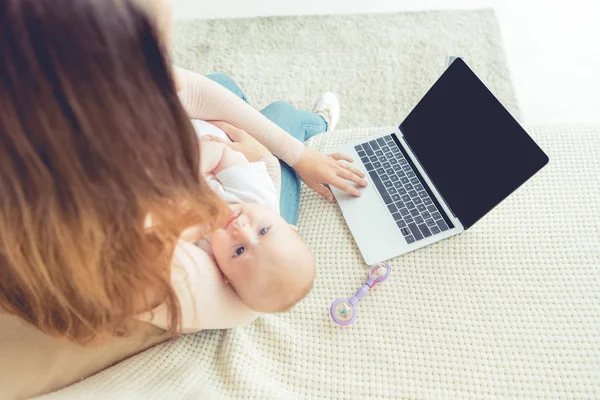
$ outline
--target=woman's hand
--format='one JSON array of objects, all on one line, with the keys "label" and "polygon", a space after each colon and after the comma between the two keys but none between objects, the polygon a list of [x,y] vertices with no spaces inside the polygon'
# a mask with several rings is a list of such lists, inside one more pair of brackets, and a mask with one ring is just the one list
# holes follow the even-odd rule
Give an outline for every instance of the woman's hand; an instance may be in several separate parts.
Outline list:
[{"label": "woman's hand", "polygon": [[313,149],[305,148],[300,159],[293,167],[299,176],[306,185],[330,201],[334,199],[333,194],[326,185],[333,186],[354,196],[360,196],[360,192],[351,182],[363,187],[367,186],[367,182],[364,180],[365,174],[357,169],[350,166],[345,161],[352,163],[353,159],[346,155],[339,153],[334,153],[329,155],[325,155]]},{"label": "woman's hand", "polygon": [[222,143],[228,146],[232,149],[241,153],[247,158],[249,162],[256,162],[261,160],[268,156],[272,156],[269,150],[246,132],[245,131],[225,122],[219,121],[209,121],[209,122],[222,130],[233,142],[229,142],[220,138],[206,135],[202,138],[209,138],[214,141]]}]

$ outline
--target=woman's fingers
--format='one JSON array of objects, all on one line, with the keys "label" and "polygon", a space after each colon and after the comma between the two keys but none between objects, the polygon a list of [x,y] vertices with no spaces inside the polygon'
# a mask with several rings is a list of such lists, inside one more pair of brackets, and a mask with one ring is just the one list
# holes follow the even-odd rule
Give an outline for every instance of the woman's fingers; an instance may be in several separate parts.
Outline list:
[{"label": "woman's fingers", "polygon": [[351,157],[345,154],[341,153],[333,153],[329,155],[331,157],[337,161],[343,160],[348,162],[352,163],[355,161]]},{"label": "woman's fingers", "polygon": [[365,173],[343,162],[338,162],[338,164],[340,167],[345,169],[356,175],[361,178],[363,178],[365,177]]},{"label": "woman's fingers", "polygon": [[356,174],[346,169],[341,169],[337,172],[338,177],[345,179],[345,180],[353,182],[358,185],[363,187],[367,186],[367,182]]},{"label": "woman's fingers", "polygon": [[338,176],[333,181],[330,185],[334,186],[339,189],[352,195],[358,197],[361,195],[360,191],[343,178]]},{"label": "woman's fingers", "polygon": [[311,187],[311,189],[315,190],[316,192],[327,199],[327,200],[332,201],[333,199],[333,195],[331,191],[328,188],[321,184],[316,184]]},{"label": "woman's fingers", "polygon": [[224,131],[229,137],[232,141],[237,142],[241,141],[246,132],[230,124],[223,121],[207,121]]},{"label": "woman's fingers", "polygon": [[226,140],[219,137],[215,137],[208,135],[203,135],[201,138],[202,141],[209,141],[216,142],[228,145],[229,145],[233,144],[231,142]]}]

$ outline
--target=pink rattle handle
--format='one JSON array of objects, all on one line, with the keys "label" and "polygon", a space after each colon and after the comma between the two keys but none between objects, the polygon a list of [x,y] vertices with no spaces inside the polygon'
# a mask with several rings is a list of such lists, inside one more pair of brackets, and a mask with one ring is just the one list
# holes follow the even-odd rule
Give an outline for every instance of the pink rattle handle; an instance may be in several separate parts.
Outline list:
[{"label": "pink rattle handle", "polygon": [[391,266],[387,263],[381,263],[372,266],[369,272],[366,283],[350,298],[348,299],[341,298],[333,302],[330,309],[330,315],[335,322],[341,325],[347,325],[351,323],[356,319],[358,312],[356,307],[358,302],[368,293],[371,288],[388,277],[391,271]]}]

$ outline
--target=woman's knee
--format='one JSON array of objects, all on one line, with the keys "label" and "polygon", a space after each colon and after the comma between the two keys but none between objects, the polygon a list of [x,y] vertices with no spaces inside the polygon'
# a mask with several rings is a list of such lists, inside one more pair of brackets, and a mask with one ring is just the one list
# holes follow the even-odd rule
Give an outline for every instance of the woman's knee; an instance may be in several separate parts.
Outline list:
[{"label": "woman's knee", "polygon": [[245,95],[239,86],[232,78],[225,74],[221,73],[213,73],[206,76],[208,78],[219,84],[235,94],[246,102],[248,101]]},{"label": "woman's knee", "polygon": [[261,112],[264,115],[268,118],[271,119],[270,117],[280,117],[284,116],[288,113],[295,110],[295,109],[289,102],[285,101],[277,101],[270,104],[264,108]]}]

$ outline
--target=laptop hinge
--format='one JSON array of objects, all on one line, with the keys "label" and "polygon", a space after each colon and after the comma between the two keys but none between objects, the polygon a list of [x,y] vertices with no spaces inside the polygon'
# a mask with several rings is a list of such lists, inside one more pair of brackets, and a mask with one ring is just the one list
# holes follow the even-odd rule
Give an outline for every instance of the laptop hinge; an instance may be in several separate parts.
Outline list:
[{"label": "laptop hinge", "polygon": [[452,209],[452,208],[448,203],[445,198],[443,194],[435,184],[433,180],[432,180],[430,176],[424,168],[415,152],[413,150],[405,136],[403,134],[398,126],[398,131],[400,135],[404,140],[402,144],[406,145],[410,151],[410,156],[414,158],[417,162],[419,166],[421,166],[423,172],[427,177],[430,185],[434,187],[437,193],[446,206],[450,211],[454,217],[460,221],[460,220]]}]

